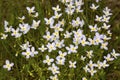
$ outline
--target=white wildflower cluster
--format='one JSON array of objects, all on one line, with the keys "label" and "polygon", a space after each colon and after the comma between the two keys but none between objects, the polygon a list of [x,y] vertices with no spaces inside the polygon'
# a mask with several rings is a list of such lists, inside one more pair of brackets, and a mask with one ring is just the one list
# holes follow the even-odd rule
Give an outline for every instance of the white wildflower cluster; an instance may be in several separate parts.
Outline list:
[{"label": "white wildflower cluster", "polygon": [[82,7],[83,4],[84,6],[84,2],[81,0],[60,0],[61,2],[65,4],[66,8],[65,7],[65,12],[69,15],[73,15],[76,11],[76,13],[83,12]]},{"label": "white wildflower cluster", "polygon": [[106,55],[108,56],[104,56],[104,61],[99,61],[98,59],[97,63],[93,63],[93,61],[91,59],[88,64],[84,67],[82,68],[86,71],[84,72],[89,72],[91,75],[92,77],[97,71],[97,69],[101,69],[104,68],[109,67],[109,66],[108,62],[112,61],[118,57],[119,55],[120,57],[120,54],[115,52],[114,48],[113,51],[109,54]]},{"label": "white wildflower cluster", "polygon": [[36,51],[34,46],[30,45],[28,41],[24,44],[20,45],[21,49],[25,52],[22,52],[22,56],[23,55],[27,58],[34,57],[37,53],[38,55],[38,51]]},{"label": "white wildflower cluster", "polygon": [[[70,21],[65,20],[62,12],[68,13],[67,14],[67,16],[74,15],[74,13],[82,13],[85,11],[81,8],[84,7],[84,3],[83,0],[58,0],[64,4],[65,5],[65,9],[63,12],[58,4],[57,6],[51,8],[54,12],[54,13],[51,17],[47,18],[49,17],[44,17],[45,25],[47,28],[44,35],[43,34],[43,39],[45,42],[46,43],[41,43],[41,45],[38,49],[41,53],[45,53],[45,56],[43,56],[44,60],[43,61],[44,65],[47,65],[47,70],[51,71],[52,75],[49,78],[49,79],[54,80],[58,80],[58,75],[60,74],[60,70],[62,70],[61,66],[66,66],[70,69],[74,69],[82,65],[77,64],[80,60],[84,62],[82,63],[87,63],[84,67],[83,65],[83,69],[86,73],[90,73],[91,76],[95,76],[93,75],[98,72],[96,71],[102,69],[109,67],[109,62],[112,61],[117,58],[120,54],[118,53],[113,49],[113,51],[109,53],[105,56],[103,56],[103,60],[96,60],[96,63],[93,58],[97,57],[96,56],[96,54],[102,54],[101,52],[99,53],[95,53],[99,51],[96,50],[102,50],[103,52],[108,50],[109,41],[111,38],[112,34],[110,30],[108,29],[110,28],[109,21],[112,14],[110,9],[107,8],[109,7],[104,8],[103,12],[103,15],[95,15],[95,19],[94,20],[95,24],[87,24],[85,20],[80,16],[76,16],[71,19],[69,19]],[[40,23],[40,20],[37,21],[35,20],[34,19],[32,25],[27,24],[29,23],[24,23],[25,16],[24,18],[24,16],[21,18],[19,17],[21,23],[19,24],[19,28],[15,29],[12,26],[8,27],[8,23],[6,20],[4,23],[5,29],[5,33],[11,32],[11,35],[15,37],[16,38],[20,37],[20,36],[28,33],[30,29],[34,29],[36,30]],[[35,46],[30,45],[29,41],[28,41],[24,44],[20,45],[22,51],[22,55],[26,57],[27,59],[34,56],[39,53],[38,52]],[[96,0],[93,4],[89,6],[89,9],[93,11],[94,12],[98,10],[100,6],[97,4],[102,0]],[[28,14],[32,17],[36,17],[38,16],[38,12],[35,11],[35,7],[30,8],[28,7],[27,6]],[[8,60],[6,63],[6,65],[8,64],[9,66],[3,66],[4,68],[8,68],[8,70],[11,70],[11,68],[13,65],[14,64],[10,64]],[[6,39],[8,35],[3,33],[1,39]],[[85,77],[83,76],[82,80],[87,80],[86,75]],[[87,32],[90,34],[85,34],[85,30],[83,29],[87,29]],[[76,58],[72,58],[73,56],[71,55],[76,55],[77,56]],[[70,56],[71,56],[71,59],[67,57]],[[83,56],[82,53],[85,53]],[[101,23],[101,25],[98,24]],[[53,57],[50,56],[54,55],[53,56]],[[52,54],[55,53],[57,54]],[[68,64],[70,65],[65,65]],[[66,25],[67,23],[67,27]]]},{"label": "white wildflower cluster", "polygon": [[[32,24],[30,25],[29,23],[25,23],[24,20],[25,20],[25,16],[21,16],[23,17],[18,17],[20,23],[19,24],[17,28],[12,27],[14,26],[9,26],[9,22],[8,21],[4,21],[4,33],[1,34],[1,39],[6,39],[8,36],[10,32],[10,35],[16,38],[20,38],[22,35],[27,34],[30,30],[31,29],[35,29],[35,30],[39,27],[40,23],[40,20],[33,20]],[[27,6],[28,13],[33,16],[33,12],[35,14],[34,17],[38,17],[38,12],[35,12],[34,8],[35,10],[35,7],[30,8],[28,7]],[[15,25],[15,27],[16,27],[16,26]]]},{"label": "white wildflower cluster", "polygon": [[[69,25],[71,25],[73,30],[71,32],[69,31],[65,31],[64,35],[64,39],[68,39],[72,38],[73,40],[72,39],[73,44],[68,43],[70,44],[67,46],[66,44],[62,43],[67,51],[68,52],[62,53],[62,51],[57,52],[63,56],[60,57],[70,55],[72,53],[77,53],[78,55],[78,50],[79,46],[84,46],[82,47],[89,46],[100,46],[99,48],[104,50],[108,50],[108,42],[111,38],[111,34],[112,34],[109,29],[110,28],[110,24],[109,26],[108,23],[112,14],[108,8],[106,7],[103,11],[104,16],[103,14],[100,18],[97,14],[95,20],[95,21],[103,24],[103,26],[99,26],[97,23],[93,25],[89,25],[88,27],[90,31],[91,34],[88,35],[94,34],[92,35],[94,36],[88,37],[84,34],[84,30],[83,30],[85,23],[83,19],[80,19],[80,17],[76,17],[76,19],[73,19],[70,23],[69,21]],[[119,53],[115,53],[115,50],[106,56],[104,56],[104,60],[103,61],[99,61],[98,59],[97,63],[93,63],[92,59],[94,55],[94,50],[88,50],[90,51],[86,51],[86,56],[81,55],[81,60],[86,61],[86,58],[89,58],[90,60],[88,64],[84,67],[83,68],[85,71],[86,72],[90,73],[92,77],[97,71],[97,68],[100,69],[108,67],[109,65],[108,61],[112,61],[119,56]],[[49,41],[47,45],[48,51],[48,52],[52,52],[53,50],[57,50],[57,46],[55,44],[56,40],[60,41],[60,36],[61,38],[60,32],[64,31],[62,27],[63,27],[62,24],[59,24],[59,20],[57,24],[56,24],[55,24],[55,20],[54,15],[52,17],[48,19],[46,18],[45,17],[46,25],[48,25],[50,29],[54,29],[54,33],[50,33],[49,30],[45,32],[47,34],[42,37],[48,41]],[[65,4],[66,8],[65,7],[65,11],[68,15],[72,15],[76,12],[75,11],[79,12],[83,12],[83,10],[81,10],[81,8],[84,3],[83,4],[82,0],[60,0],[61,2]],[[56,66],[55,63],[52,63],[52,67],[49,67],[48,70],[51,70],[54,76],[55,77],[53,79],[51,75],[50,79],[54,80],[54,79],[58,80],[57,75],[59,72],[60,74],[59,67],[57,65],[65,65],[66,58],[61,58],[57,56],[56,58]],[[95,11],[99,8],[99,5],[97,5],[99,2],[98,0],[95,1],[97,2],[95,6],[95,4],[92,4],[92,6],[90,6],[90,10],[91,8],[94,12]],[[76,67],[77,62],[75,61],[69,61],[69,67],[72,68],[76,68],[77,66]],[[51,8],[55,11],[61,11],[61,10],[58,4],[56,8],[55,7]],[[101,33],[103,29],[104,30],[108,33]],[[55,61],[52,59],[47,60],[50,62],[51,62]],[[87,80],[87,78],[83,77],[82,80]],[[53,34],[57,34],[56,35],[57,38],[54,37]],[[57,31],[55,27],[59,27],[57,29]],[[62,15],[61,13],[58,17]],[[62,47],[58,48],[61,49]],[[54,24],[56,25],[54,26],[53,26]],[[114,56],[111,55],[114,54]],[[79,10],[78,8],[79,6]],[[63,18],[62,20],[64,20]]]}]

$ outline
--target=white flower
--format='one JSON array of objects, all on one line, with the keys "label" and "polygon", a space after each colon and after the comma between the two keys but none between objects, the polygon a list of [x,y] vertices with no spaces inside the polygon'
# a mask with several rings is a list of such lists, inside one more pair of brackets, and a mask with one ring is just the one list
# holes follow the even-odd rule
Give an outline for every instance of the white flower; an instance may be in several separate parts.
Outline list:
[{"label": "white flower", "polygon": [[83,34],[83,30],[79,29],[77,31],[73,31],[74,35],[74,37],[78,38],[82,38],[81,37]]},{"label": "white flower", "polygon": [[38,12],[37,12],[33,15],[31,16],[33,17],[38,17]]},{"label": "white flower", "polygon": [[63,31],[63,27],[62,29],[61,26],[59,23],[57,24],[53,27],[55,31],[56,32]]},{"label": "white flower", "polygon": [[56,50],[56,48],[55,43],[49,43],[47,44],[48,52],[50,52],[54,50]]},{"label": "white flower", "polygon": [[65,0],[71,3],[66,4],[67,7],[71,9],[74,9],[75,8],[74,3],[72,0]]},{"label": "white flower", "polygon": [[102,0],[96,0],[97,3]]},{"label": "white flower", "polygon": [[6,34],[1,33],[1,39],[5,39],[9,36]]},{"label": "white flower", "polygon": [[103,35],[103,38],[106,42],[106,40],[110,40],[112,38],[110,37],[105,36],[107,35]]},{"label": "white flower", "polygon": [[5,33],[10,32],[11,32],[12,26],[8,27],[9,23],[6,21],[4,21],[4,27],[5,31],[3,32],[7,32]]},{"label": "white flower", "polygon": [[86,74],[87,73],[89,69],[87,64],[85,67],[82,68],[85,70]]},{"label": "white flower", "polygon": [[73,27],[79,27],[77,26],[83,27],[84,23],[84,21],[82,19],[81,21],[79,17],[77,17],[76,20],[72,20],[72,23],[71,23]]},{"label": "white flower", "polygon": [[31,27],[31,28],[36,29],[37,29],[38,25],[39,27],[40,21],[41,20],[35,21],[34,19]]},{"label": "white flower", "polygon": [[104,60],[102,64],[102,67],[105,68],[109,66],[109,63],[108,65],[106,60]]},{"label": "white flower", "polygon": [[84,3],[83,0],[75,0],[74,4],[75,4],[76,7],[79,6],[81,7]]},{"label": "white flower", "polygon": [[111,53],[112,57],[113,56],[116,60],[119,55],[120,57],[120,54],[115,52],[114,48]]},{"label": "white flower", "polygon": [[95,21],[101,22],[102,21],[102,17],[99,17],[97,14],[96,17]]},{"label": "white flower", "polygon": [[52,16],[51,18],[47,19],[48,18],[44,18],[44,19],[46,23],[44,24],[49,25],[50,25],[50,26],[54,24],[54,20]]},{"label": "white flower", "polygon": [[66,31],[64,35],[64,38],[70,38],[72,34],[71,32]]},{"label": "white flower", "polygon": [[83,9],[82,11],[81,6],[77,6],[76,10],[77,14],[79,12],[83,12]]},{"label": "white flower", "polygon": [[26,7],[27,10],[29,14],[35,13],[34,9],[35,9],[34,5],[32,8],[28,7]]},{"label": "white flower", "polygon": [[70,63],[69,67],[72,68],[76,68],[76,61],[72,62],[73,61],[69,61],[69,65]]},{"label": "white flower", "polygon": [[112,58],[110,54],[107,54],[107,56],[104,56],[104,59],[108,61],[113,61],[115,59],[113,58]]},{"label": "white flower", "polygon": [[109,12],[112,10],[108,9],[108,7],[107,7],[105,8],[104,8],[103,12],[105,15],[106,16],[111,16],[113,14]]},{"label": "white flower", "polygon": [[85,77],[83,77],[82,80],[89,80]]},{"label": "white flower", "polygon": [[101,69],[103,65],[102,62],[98,61],[97,60],[97,65],[98,69]]},{"label": "white flower", "polygon": [[22,50],[26,50],[28,48],[32,46],[32,45],[29,44],[29,41],[28,41],[24,44],[20,45],[20,46]]},{"label": "white flower", "polygon": [[68,49],[68,54],[75,53],[77,53],[78,46],[73,46],[75,45],[70,44],[70,47],[66,47],[67,51]]},{"label": "white flower", "polygon": [[86,46],[89,42],[86,41],[86,37],[83,35],[81,38],[80,42],[82,46]]},{"label": "white flower", "polygon": [[60,24],[63,28],[65,24],[65,20],[63,19],[60,21],[57,22]]},{"label": "white flower", "polygon": [[38,51],[35,51],[35,47],[31,47],[31,56],[34,57],[34,55],[38,54]]},{"label": "white flower", "polygon": [[30,26],[27,24],[22,23],[24,24],[19,24],[20,29],[21,33],[22,31],[24,35],[25,34],[30,30]]},{"label": "white flower", "polygon": [[108,23],[110,19],[110,17],[103,15],[102,21]]},{"label": "white flower", "polygon": [[86,57],[85,57],[82,55],[80,59],[83,61],[85,61]]},{"label": "white flower", "polygon": [[41,48],[37,48],[42,52],[43,52],[48,49],[44,47],[46,46],[42,45]]},{"label": "white flower", "polygon": [[107,25],[105,22],[102,27],[102,28],[107,30],[108,29],[109,29],[111,25]]},{"label": "white flower", "polygon": [[95,68],[92,68],[87,71],[91,74],[92,77],[97,71],[93,69]]},{"label": "white flower", "polygon": [[75,10],[75,9],[66,8],[65,12],[69,15],[73,15],[73,14]]},{"label": "white flower", "polygon": [[51,67],[48,68],[48,70],[51,70],[54,75],[60,73],[59,71],[59,67],[58,67],[53,63]]},{"label": "white flower", "polygon": [[97,24],[93,25],[95,26],[90,25],[89,27],[91,31],[91,32],[95,32],[98,31]]},{"label": "white flower", "polygon": [[107,44],[108,46],[108,42],[104,42],[106,43],[101,43],[101,49],[109,50],[108,49]]},{"label": "white flower", "polygon": [[52,65],[50,64],[55,60],[51,58],[51,60],[47,54],[46,56],[46,60],[43,60],[43,63],[47,63],[48,65]]},{"label": "white flower", "polygon": [[96,67],[97,65],[92,62],[94,61],[90,60],[88,64],[89,67],[92,68]]},{"label": "white flower", "polygon": [[97,32],[96,31],[94,38],[96,46],[97,45],[100,43],[103,43],[103,35],[102,35]]},{"label": "white flower", "polygon": [[[60,36],[59,35],[59,31],[55,30],[57,31],[53,32],[51,40],[54,41],[58,40]],[[54,40],[54,38],[55,38],[55,39]]]},{"label": "white flower", "polygon": [[64,40],[58,41],[60,40],[55,40],[55,46],[59,48],[61,48],[65,46],[64,44]]},{"label": "white flower", "polygon": [[6,32],[11,32],[12,28],[12,26],[8,27],[5,27],[5,32],[8,33]]},{"label": "white flower", "polygon": [[54,14],[53,18],[55,19],[59,19],[62,15],[62,13],[58,14],[59,13],[55,11]]},{"label": "white flower", "polygon": [[62,10],[60,9],[59,5],[55,6],[57,7],[52,7],[52,8],[55,12],[60,11]]},{"label": "white flower", "polygon": [[111,30],[108,30],[107,33],[108,34],[111,36],[112,35]]},{"label": "white flower", "polygon": [[27,59],[30,58],[31,54],[32,56],[32,51],[31,53],[30,48],[28,48],[27,47],[26,52],[22,52],[22,55],[26,56]]},{"label": "white flower", "polygon": [[73,1],[74,0],[66,0],[66,3],[69,3]]},{"label": "white flower", "polygon": [[43,36],[43,39],[44,37],[47,41],[51,40],[51,36],[49,31],[46,31],[46,35]]},{"label": "white flower", "polygon": [[60,54],[56,57],[59,58],[63,58],[61,59],[65,58],[66,54],[67,56],[67,52],[65,52],[59,51],[58,53]]},{"label": "white flower", "polygon": [[57,60],[56,63],[60,65],[64,65],[65,61],[65,58],[63,58],[57,57],[56,60]]},{"label": "white flower", "polygon": [[87,52],[87,56],[88,58],[92,58],[93,56],[92,52],[93,54],[93,50],[89,50],[91,51],[85,51]]},{"label": "white flower", "polygon": [[96,4],[92,4],[90,7],[91,9],[96,10],[97,10],[97,9],[99,6],[100,5],[96,6],[94,5]]},{"label": "white flower", "polygon": [[8,21],[5,20],[4,23],[4,27],[8,27],[9,24]]},{"label": "white flower", "polygon": [[21,21],[19,22],[23,22],[23,21],[25,18],[25,16],[21,16],[23,17],[19,17],[17,18]]},{"label": "white flower", "polygon": [[95,41],[96,40],[89,38],[88,37],[89,43],[88,45],[96,45]]},{"label": "white flower", "polygon": [[50,76],[50,79],[53,80],[58,80],[58,76],[56,75],[52,76]]},{"label": "white flower", "polygon": [[11,31],[12,31],[12,34],[11,35],[16,37],[14,38],[17,38],[21,36],[23,34],[19,33],[19,28],[16,29],[16,31],[13,27]]},{"label": "white flower", "polygon": [[7,64],[3,65],[3,69],[4,68],[8,69],[9,72],[14,65],[14,63],[10,63],[9,59],[8,61],[7,59],[5,63]]}]

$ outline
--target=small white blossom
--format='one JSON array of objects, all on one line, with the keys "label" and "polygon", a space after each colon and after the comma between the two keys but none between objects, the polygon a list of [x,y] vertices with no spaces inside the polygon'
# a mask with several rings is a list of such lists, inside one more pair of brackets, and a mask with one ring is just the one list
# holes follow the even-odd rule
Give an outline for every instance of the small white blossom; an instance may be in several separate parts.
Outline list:
[{"label": "small white blossom", "polygon": [[51,70],[54,75],[60,73],[59,68],[60,67],[58,67],[53,63],[51,67],[48,67],[48,70]]},{"label": "small white blossom", "polygon": [[56,49],[55,43],[49,43],[47,44],[48,52],[52,52],[53,50],[57,50]]},{"label": "small white blossom", "polygon": [[1,33],[1,39],[5,39],[9,36],[6,34]]},{"label": "small white blossom", "polygon": [[109,66],[109,63],[108,65],[106,60],[104,60],[102,64],[102,67],[105,68]]},{"label": "small white blossom", "polygon": [[87,51],[87,56],[88,58],[92,58],[93,56],[92,52],[93,54],[93,50],[89,50],[91,51]]},{"label": "small white blossom", "polygon": [[90,25],[89,27],[91,31],[91,32],[95,32],[98,31],[97,24],[93,25],[95,26]]},{"label": "small white blossom", "polygon": [[100,6],[99,5],[95,6],[95,4],[93,4],[89,7],[93,10],[98,10],[96,9]]},{"label": "small white blossom", "polygon": [[29,14],[35,13],[34,9],[35,11],[35,7],[33,6],[32,8],[28,7],[26,7],[27,10]]},{"label": "small white blossom", "polygon": [[20,45],[20,46],[22,50],[26,50],[28,48],[32,46],[32,45],[29,44],[29,41],[28,41],[24,44]]},{"label": "small white blossom", "polygon": [[76,61],[72,62],[73,61],[69,61],[69,65],[70,63],[69,67],[72,68],[76,68]]},{"label": "small white blossom", "polygon": [[48,18],[44,18],[44,19],[46,23],[44,24],[49,25],[53,25],[54,24],[54,20],[52,16],[51,18],[47,19]]},{"label": "small white blossom", "polygon": [[53,80],[58,80],[58,76],[56,75],[52,76],[50,76],[50,79]]},{"label": "small white blossom", "polygon": [[14,63],[10,63],[9,59],[8,61],[7,59],[5,62],[5,65],[3,65],[3,69],[4,68],[8,69],[9,72],[11,69],[14,65]]},{"label": "small white blossom", "polygon": [[48,65],[52,65],[50,64],[55,60],[51,58],[51,60],[47,54],[46,56],[46,60],[43,60],[43,63],[47,63]]},{"label": "small white blossom", "polygon": [[57,12],[57,11],[61,11],[60,7],[59,6],[58,4],[56,7],[52,7],[53,10]]},{"label": "small white blossom", "polygon": [[82,56],[81,57],[80,59],[83,61],[85,61],[86,57]]},{"label": "small white blossom", "polygon": [[31,47],[31,56],[34,57],[34,55],[38,54],[38,51],[35,50],[35,47]]},{"label": "small white blossom", "polygon": [[68,49],[68,54],[75,53],[77,53],[78,46],[73,46],[75,45],[70,44],[70,47],[66,47],[67,51]]},{"label": "small white blossom", "polygon": [[24,24],[19,24],[20,30],[20,31],[24,33],[22,34],[26,34],[30,29],[30,26],[28,24],[22,23]]},{"label": "small white blossom", "polygon": [[113,58],[112,58],[110,54],[107,54],[107,56],[104,56],[104,59],[107,61],[113,61],[115,59]]},{"label": "small white blossom", "polygon": [[12,28],[11,32],[12,30],[12,34],[11,35],[16,37],[14,38],[17,38],[21,36],[22,34],[18,32],[20,31],[18,27],[16,30],[13,28]]},{"label": "small white blossom", "polygon": [[97,71],[93,69],[95,68],[92,68],[87,71],[91,74],[92,77]]},{"label": "small white blossom", "polygon": [[38,49],[42,52],[43,52],[48,49],[44,47],[46,46],[43,45],[39,48]]},{"label": "small white blossom", "polygon": [[111,53],[112,57],[113,56],[116,60],[119,55],[120,57],[120,53],[116,53],[114,49],[113,49]]},{"label": "small white blossom", "polygon": [[22,52],[22,55],[26,56],[27,59],[30,58],[31,54],[32,56],[32,51],[31,53],[30,48],[28,48],[27,47],[26,52]]},{"label": "small white blossom", "polygon": [[34,19],[31,27],[31,28],[36,29],[37,29],[38,25],[39,27],[40,21],[41,20],[35,21]]}]

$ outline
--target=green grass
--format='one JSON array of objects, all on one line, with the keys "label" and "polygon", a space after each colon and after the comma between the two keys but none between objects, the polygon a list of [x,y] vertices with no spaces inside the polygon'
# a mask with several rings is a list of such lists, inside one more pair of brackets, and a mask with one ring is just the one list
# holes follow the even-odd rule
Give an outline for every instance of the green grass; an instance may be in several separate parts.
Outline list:
[{"label": "green grass", "polygon": [[[39,27],[35,32],[35,30],[31,30],[25,35],[20,38],[16,39],[10,36],[5,40],[0,40],[0,80],[42,80],[46,80],[51,75],[50,71],[47,71],[47,66],[42,63],[43,59],[45,59],[45,56],[43,56],[49,53],[45,52],[43,53],[39,52],[39,55],[34,57],[27,60],[21,55],[21,51],[19,45],[19,44],[23,44],[25,41],[29,40],[31,44],[37,48],[42,45],[40,44],[42,43],[46,43],[42,38],[42,37],[44,34],[46,29],[46,25],[44,23],[44,17],[49,17],[53,14],[53,10],[52,12],[51,7],[57,5],[58,1],[52,0],[0,0],[0,33],[3,33],[4,29],[3,23],[5,19],[6,20],[12,25],[15,27],[19,27],[18,26],[19,21],[18,21],[17,17],[24,15],[27,17],[26,21],[24,22],[29,22],[30,24],[32,20],[27,14],[26,7],[29,6],[35,6],[39,14],[39,16],[36,20],[40,19],[41,21],[41,23]],[[118,59],[110,63],[111,64],[110,67],[105,69],[106,70],[101,70],[92,78],[89,80],[120,80],[120,58],[118,58]],[[109,45],[109,50],[106,52],[110,52],[112,48],[116,49],[117,52],[120,52],[120,25],[119,21],[117,22],[116,20],[120,14],[120,9],[118,8],[113,8],[113,15],[111,20],[110,23],[112,25],[111,29],[113,33],[112,38]],[[78,68],[71,70],[67,70],[68,68],[68,66],[63,66],[61,67],[61,73],[64,73],[62,74],[58,74],[60,75],[59,78],[61,80],[79,80],[85,75],[82,69],[82,65]],[[79,16],[83,15],[82,16],[85,20],[86,23],[90,24],[94,24],[93,20],[92,20],[95,14],[88,9],[88,6],[91,4],[88,2],[93,0],[84,0],[86,4],[85,5],[85,14],[76,14],[76,16]],[[3,69],[3,65],[4,65],[6,59],[8,59],[13,62],[15,63],[14,68],[13,70],[8,72],[6,69]],[[101,4],[101,10],[106,6],[106,2],[102,3]],[[52,57],[55,58],[56,52],[56,51],[52,53]],[[75,16],[68,19],[68,17],[67,16],[63,16],[65,17],[69,20],[73,18],[75,17]],[[72,56],[75,57],[72,59],[76,59],[76,55],[73,54]],[[85,66],[85,64],[81,62],[78,63]],[[61,8],[64,8],[64,6],[60,3]],[[88,34],[87,29],[85,29],[85,33]],[[98,53],[102,50],[99,50],[95,53]],[[71,59],[71,56],[68,56],[68,59]],[[14,55],[18,54],[18,56],[17,57]],[[79,59],[77,56],[77,60],[79,61]],[[81,54],[85,54],[83,53],[81,52]],[[107,53],[105,52],[104,52],[105,54]],[[97,59],[97,58],[98,57],[94,58]],[[62,71],[63,70],[62,69],[66,69]],[[90,49],[92,48],[87,48]]]}]

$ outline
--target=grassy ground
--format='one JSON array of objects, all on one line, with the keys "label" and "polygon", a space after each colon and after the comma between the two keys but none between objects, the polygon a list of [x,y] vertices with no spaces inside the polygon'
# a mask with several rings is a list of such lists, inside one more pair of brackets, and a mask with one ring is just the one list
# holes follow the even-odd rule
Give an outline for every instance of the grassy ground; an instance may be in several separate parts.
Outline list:
[{"label": "grassy ground", "polygon": [[[39,60],[36,56],[35,60],[30,60],[30,62],[25,61],[25,59],[22,59],[21,56],[16,58],[15,55],[17,53],[19,53],[19,49],[16,43],[22,43],[23,39],[19,40],[14,39],[10,37],[9,40],[3,40],[5,41],[0,40],[0,80],[7,80],[9,77],[9,80],[38,80],[36,79],[42,76],[41,80],[46,80],[43,78],[45,78],[44,76],[47,76],[47,74],[42,74],[41,71],[42,71],[40,67],[36,65],[39,61]],[[46,0],[43,2],[42,2],[43,0],[0,0],[0,32],[3,32],[3,21],[6,20],[10,22],[10,25],[17,26],[18,22],[17,23],[17,18],[18,16],[27,15],[26,13],[27,13],[25,9],[26,9],[26,6],[31,6],[35,5],[37,10],[38,10],[40,16],[39,17],[42,21],[45,15],[47,17],[49,16],[46,11],[51,11],[49,8],[54,5],[56,5],[57,1],[53,0]],[[110,0],[109,2],[105,2],[104,4],[108,4],[108,6],[112,9],[113,13],[112,20],[111,18],[110,24],[112,25],[111,29],[113,33],[112,39],[109,46],[111,50],[113,48],[114,48],[118,51],[116,52],[120,52],[120,1],[115,0]],[[107,70],[106,68],[106,74],[103,76],[108,80],[120,80],[120,58],[116,60],[115,60]],[[4,62],[7,58],[14,62],[16,65],[15,64],[16,71],[13,71],[16,73],[10,72],[8,72],[1,68],[3,67]],[[36,35],[38,36],[43,34],[40,29],[38,30],[39,34],[35,32],[33,33],[32,31],[28,34],[25,36],[29,36],[29,37],[31,41],[34,45],[41,43],[36,40],[41,38],[42,37],[37,37],[36,39]],[[32,68],[28,65],[31,63],[35,63],[31,67],[38,70],[35,70],[33,74],[31,73],[33,72],[28,70]],[[44,29],[45,30],[44,26],[43,24],[42,29]],[[24,64],[27,64],[23,66],[20,66]],[[34,75],[37,75],[37,78],[35,79],[36,76]],[[37,72],[39,73],[35,73],[35,71]],[[88,0],[84,0],[86,1]],[[117,1],[115,2],[113,1]],[[43,21],[42,23],[44,23]],[[42,63],[41,61],[40,63]],[[22,42],[19,42],[20,41]],[[34,66],[35,65],[37,66]],[[29,79],[28,78],[29,76]]]}]

